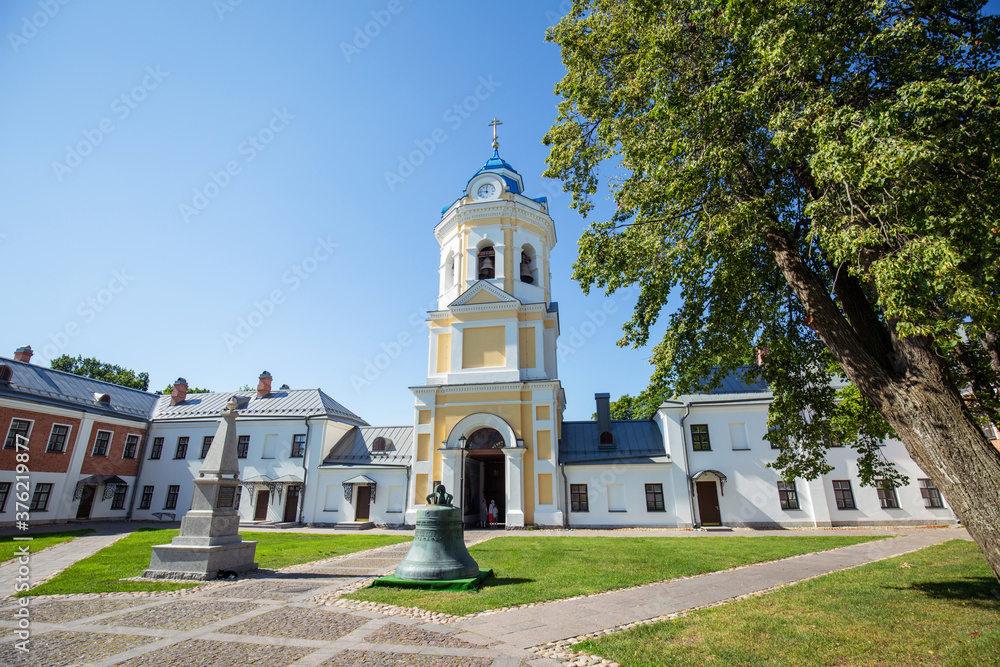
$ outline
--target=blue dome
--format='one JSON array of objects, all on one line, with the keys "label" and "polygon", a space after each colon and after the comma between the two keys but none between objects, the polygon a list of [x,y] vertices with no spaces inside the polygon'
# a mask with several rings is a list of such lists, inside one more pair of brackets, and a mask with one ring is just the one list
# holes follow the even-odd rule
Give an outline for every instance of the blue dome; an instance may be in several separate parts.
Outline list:
[{"label": "blue dome", "polygon": [[477,171],[469,181],[469,182],[477,176],[485,172],[495,173],[503,179],[507,185],[509,191],[518,194],[522,194],[522,180],[520,174],[508,163],[499,156],[498,147],[494,149],[492,156],[481,169]]}]

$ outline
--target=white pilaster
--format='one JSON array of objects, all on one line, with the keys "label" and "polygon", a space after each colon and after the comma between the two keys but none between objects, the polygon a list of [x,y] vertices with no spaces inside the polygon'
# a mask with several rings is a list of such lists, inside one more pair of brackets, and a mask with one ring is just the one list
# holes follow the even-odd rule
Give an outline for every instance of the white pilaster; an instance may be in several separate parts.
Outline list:
[{"label": "white pilaster", "polygon": [[522,447],[505,447],[503,451],[505,455],[505,473],[507,490],[506,528],[523,527],[525,523],[524,511],[523,474],[523,458],[526,448]]},{"label": "white pilaster", "polygon": [[[461,460],[462,450],[456,449],[440,448],[442,462],[441,475],[441,483],[445,486],[447,493],[454,495],[453,505],[457,507],[461,507],[461,495],[460,482]],[[429,493],[433,493],[435,489],[429,489]]]}]

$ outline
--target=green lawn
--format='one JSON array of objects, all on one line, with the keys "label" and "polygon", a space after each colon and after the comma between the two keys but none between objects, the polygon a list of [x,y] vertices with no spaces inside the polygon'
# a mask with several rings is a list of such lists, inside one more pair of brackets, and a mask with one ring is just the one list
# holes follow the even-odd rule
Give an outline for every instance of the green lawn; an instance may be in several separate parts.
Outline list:
[{"label": "green lawn", "polygon": [[582,643],[575,647],[631,667],[707,665],[836,665],[842,667],[866,665],[1000,665],[1000,586],[973,543],[956,540],[903,556],[810,580],[777,592],[692,613],[682,618],[640,627]]},{"label": "green lawn", "polygon": [[14,536],[0,536],[0,564],[17,556],[21,547],[28,546],[32,555],[43,549],[96,531],[89,529],[81,529],[83,530],[63,531],[44,533],[30,534],[23,535],[33,537],[32,541],[14,541]]},{"label": "green lawn", "polygon": [[470,552],[482,568],[494,568],[495,577],[488,580],[479,592],[443,592],[382,588],[366,588],[348,596],[353,599],[400,605],[459,615],[495,608],[582,595],[708,572],[881,539],[870,536],[687,537],[681,538],[643,537],[555,537],[508,536],[496,538],[470,548]]},{"label": "green lawn", "polygon": [[[52,594],[174,590],[199,585],[194,583],[119,581],[124,578],[139,576],[149,567],[152,546],[167,543],[180,532],[175,529],[142,529],[72,566],[49,581],[29,591],[29,595],[47,595]],[[249,533],[241,533],[246,541],[257,541],[256,560],[261,568],[274,569],[398,543],[411,540],[406,536],[374,535],[329,535],[298,533]]]}]

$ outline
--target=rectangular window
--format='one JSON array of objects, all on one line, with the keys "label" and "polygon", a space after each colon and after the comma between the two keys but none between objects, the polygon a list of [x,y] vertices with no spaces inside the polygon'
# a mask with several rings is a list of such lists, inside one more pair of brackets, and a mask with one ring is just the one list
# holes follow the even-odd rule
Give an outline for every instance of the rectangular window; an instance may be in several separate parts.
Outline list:
[{"label": "rectangular window", "polygon": [[238,458],[245,459],[247,458],[250,441],[250,435],[242,435],[238,437],[238,443],[237,450]]},{"label": "rectangular window", "polygon": [[739,450],[750,450],[750,446],[747,429],[745,423],[730,423],[729,426],[732,448],[734,451]]},{"label": "rectangular window", "polygon": [[943,500],[939,490],[936,487],[934,483],[931,479],[919,479],[922,499],[926,500],[925,507],[930,508],[944,508]]},{"label": "rectangular window", "polygon": [[881,507],[884,509],[899,509],[899,504],[896,489],[886,480],[876,480],[878,497],[879,497]]},{"label": "rectangular window", "polygon": [[663,495],[662,484],[645,484],[645,490],[647,511],[651,512],[655,512],[665,511],[664,497]]},{"label": "rectangular window", "polygon": [[154,486],[148,485],[149,486],[144,486],[140,500],[139,509],[148,509],[151,507],[151,503],[154,490]]},{"label": "rectangular window", "polygon": [[242,485],[238,485],[236,489],[234,508],[239,511],[241,499],[242,491]]},{"label": "rectangular window", "polygon": [[840,510],[851,509],[856,509],[852,491],[850,480],[834,480],[833,485],[837,506]]},{"label": "rectangular window", "polygon": [[32,511],[46,511],[52,487],[52,483],[36,483],[29,509]]},{"label": "rectangular window", "polygon": [[179,492],[179,485],[169,485],[164,508],[165,509],[176,509]]},{"label": "rectangular window", "polygon": [[795,482],[787,482],[779,481],[777,484],[779,495],[780,505],[783,510],[795,510],[800,509]]},{"label": "rectangular window", "polygon": [[588,490],[586,484],[571,484],[571,510],[574,512],[589,512]]},{"label": "rectangular window", "polygon": [[92,452],[92,456],[100,456],[104,457],[108,455],[108,450],[112,434],[110,431],[98,431],[95,439],[95,443]]},{"label": "rectangular window", "polygon": [[112,501],[111,508],[113,510],[119,510],[124,509],[126,496],[128,487],[125,484],[116,486]]},{"label": "rectangular window", "polygon": [[16,419],[12,419],[5,442],[4,449],[14,449],[17,441],[17,436],[21,436],[25,438],[29,437],[31,422],[27,420]]},{"label": "rectangular window", "polygon": [[0,482],[0,513],[3,513],[5,511],[5,507],[9,494],[11,482]]},{"label": "rectangular window", "polygon": [[203,441],[200,458],[205,459],[209,451],[214,438],[214,436],[204,436]]},{"label": "rectangular window", "polygon": [[691,424],[690,429],[691,433],[693,450],[698,451],[707,451],[711,450],[708,428],[707,424]]},{"label": "rectangular window", "polygon": [[164,437],[155,437],[153,443],[150,455],[150,460],[160,459],[161,457],[164,441]]},{"label": "rectangular window", "polygon": [[306,439],[306,434],[296,434],[293,437],[290,458],[299,458],[304,456],[304,451]]},{"label": "rectangular window", "polygon": [[186,458],[186,455],[189,441],[189,437],[186,436],[178,437],[178,439],[175,454],[175,459],[182,459]]},{"label": "rectangular window", "polygon": [[66,441],[69,433],[70,427],[66,425],[56,424],[53,425],[49,440],[47,444],[46,451],[52,453],[63,453],[65,450]]},{"label": "rectangular window", "polygon": [[135,434],[130,434],[126,436],[126,441],[123,453],[123,459],[136,459],[139,441],[139,435]]}]

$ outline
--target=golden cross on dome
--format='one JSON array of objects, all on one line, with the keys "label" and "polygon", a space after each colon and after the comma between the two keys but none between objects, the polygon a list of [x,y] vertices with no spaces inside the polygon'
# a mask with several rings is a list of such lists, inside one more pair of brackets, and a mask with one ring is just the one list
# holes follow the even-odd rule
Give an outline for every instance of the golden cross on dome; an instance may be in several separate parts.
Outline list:
[{"label": "golden cross on dome", "polygon": [[492,146],[495,150],[499,147],[497,133],[497,126],[503,124],[496,117],[487,125],[493,127],[493,140]]}]

